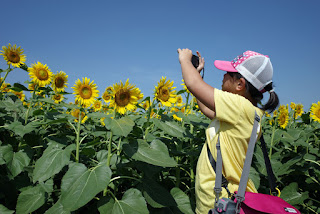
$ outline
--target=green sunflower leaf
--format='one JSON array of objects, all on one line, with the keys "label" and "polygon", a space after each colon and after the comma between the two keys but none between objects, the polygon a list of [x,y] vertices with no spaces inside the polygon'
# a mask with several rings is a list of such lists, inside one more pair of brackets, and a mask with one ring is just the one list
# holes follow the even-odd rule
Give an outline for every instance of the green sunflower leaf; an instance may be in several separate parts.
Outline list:
[{"label": "green sunflower leaf", "polygon": [[146,202],[140,191],[136,189],[132,188],[125,192],[122,198],[122,200],[118,200],[114,203],[113,208],[111,213],[114,214],[123,214],[132,213],[147,214],[149,213]]},{"label": "green sunflower leaf", "polygon": [[159,120],[155,119],[153,121],[158,128],[162,130],[166,133],[170,135],[171,136],[175,137],[182,138],[184,137],[185,129],[179,124],[175,122],[169,122],[167,121],[163,122]]},{"label": "green sunflower leaf", "polygon": [[[109,120],[108,122],[110,122],[110,128],[114,135],[124,136],[125,137],[132,131],[133,127],[135,124],[133,120],[132,120],[128,117],[122,117],[124,118]],[[106,124],[107,127],[107,122]]]},{"label": "green sunflower leaf", "polygon": [[280,197],[290,204],[293,205],[304,203],[302,202],[309,197],[309,196],[308,192],[304,192],[302,193],[298,192],[298,183],[294,182],[292,183],[291,183],[287,186],[281,191],[281,195]]},{"label": "green sunflower leaf", "polygon": [[152,179],[145,177],[143,180],[142,185],[143,183],[143,188],[145,191],[144,193],[145,197],[150,205],[156,208],[167,207],[173,206],[177,206],[177,204],[173,197],[172,196],[168,191],[167,189],[163,187],[155,181]]},{"label": "green sunflower leaf", "polygon": [[60,200],[56,202],[52,207],[47,210],[44,214],[70,214],[70,212],[69,211],[65,211],[61,203],[60,204]]},{"label": "green sunflower leaf", "polygon": [[152,141],[150,145],[145,141],[141,139],[136,140],[138,141],[134,141],[129,143],[125,143],[123,146],[124,151],[127,155],[136,160],[141,161],[158,166],[167,167],[173,167],[177,166],[177,164],[175,160],[169,156],[169,154],[167,146],[161,141],[157,139]]},{"label": "green sunflower leaf", "polygon": [[6,145],[4,146],[0,146],[0,165],[5,164],[11,160],[12,160],[13,154],[13,150],[11,145]]},{"label": "green sunflower leaf", "polygon": [[170,192],[173,197],[174,198],[176,202],[178,207],[182,213],[187,214],[192,214],[194,213],[191,206],[189,197],[180,189],[176,187],[174,188],[172,188]]},{"label": "green sunflower leaf", "polygon": [[19,174],[23,171],[24,167],[28,166],[30,162],[30,159],[26,153],[22,150],[18,151],[20,152],[14,152],[12,156],[12,159],[8,162],[7,166],[13,177],[17,176]]},{"label": "green sunflower leaf", "polygon": [[16,134],[22,137],[26,134],[31,132],[35,130],[40,125],[37,123],[28,123],[27,125],[23,125],[22,123],[18,121],[14,121],[6,127],[7,129],[12,131]]},{"label": "green sunflower leaf", "polygon": [[62,179],[61,191],[61,195],[60,199],[62,205],[66,211],[73,211],[78,209],[86,204],[95,197],[98,193],[102,191],[108,186],[112,173],[110,169],[104,161],[93,168],[89,169],[83,164],[77,163],[71,164],[69,169]]},{"label": "green sunflower leaf", "polygon": [[32,187],[26,190],[21,192],[19,196],[17,201],[16,212],[17,214],[21,214],[30,213],[36,210],[42,206],[45,202],[45,191],[38,185],[39,186]]},{"label": "green sunflower leaf", "polygon": [[35,181],[42,182],[48,179],[59,172],[63,167],[69,163],[70,159],[70,155],[71,151],[75,150],[75,144],[69,145],[66,149],[62,149],[60,145],[59,147],[56,143],[56,145],[51,145],[46,149],[41,157],[36,161],[35,166],[33,178],[33,183],[37,182]]},{"label": "green sunflower leaf", "polygon": [[0,205],[0,213],[3,214],[12,214],[15,212],[12,210],[10,210],[1,204]]},{"label": "green sunflower leaf", "polygon": [[100,199],[97,205],[99,213],[102,214],[112,214],[112,210],[114,205],[114,201],[115,202],[113,198],[108,197],[104,197]]},{"label": "green sunflower leaf", "polygon": [[23,85],[19,83],[14,83],[14,85],[12,85],[16,88],[20,88],[18,89],[25,91],[31,91]]}]

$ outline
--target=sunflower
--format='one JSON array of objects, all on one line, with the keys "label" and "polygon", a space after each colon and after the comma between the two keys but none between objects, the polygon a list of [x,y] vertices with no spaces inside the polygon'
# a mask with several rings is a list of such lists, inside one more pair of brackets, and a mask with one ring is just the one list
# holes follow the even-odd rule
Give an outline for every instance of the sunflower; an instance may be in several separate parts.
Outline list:
[{"label": "sunflower", "polygon": [[304,110],[303,112],[303,105],[301,104],[297,104],[296,107],[294,114],[295,119],[296,119],[303,114]]},{"label": "sunflower", "polygon": [[175,114],[173,114],[173,119],[181,122],[182,120],[183,119],[179,117]]},{"label": "sunflower", "polygon": [[[172,115],[174,120],[181,121],[182,121],[182,118],[179,117],[175,114]],[[179,112],[180,110],[181,109],[174,107],[172,107],[170,111],[171,112]],[[181,110],[182,111],[182,108]]]},{"label": "sunflower", "polygon": [[46,64],[43,65],[42,63],[38,62],[37,63],[30,65],[32,66],[28,68],[28,70],[30,77],[34,83],[38,85],[39,87],[43,87],[50,84],[52,79],[53,74]]},{"label": "sunflower", "polygon": [[36,84],[32,82],[33,83],[29,83],[28,86],[28,88],[31,92],[31,94],[33,90],[34,91],[37,85],[38,84]]},{"label": "sunflower", "polygon": [[0,88],[0,92],[9,92],[10,90],[11,85],[9,83],[5,83],[4,78],[1,77],[0,79],[0,83],[2,83]]},{"label": "sunflower", "polygon": [[52,98],[55,102],[56,103],[60,103],[64,98],[65,97],[61,94],[57,93],[55,94],[54,94]]},{"label": "sunflower", "polygon": [[178,107],[179,105],[179,107],[183,105],[183,99],[181,95],[178,95],[176,98],[176,103]]},{"label": "sunflower", "polygon": [[100,122],[102,126],[105,126],[105,122],[104,121],[106,117],[102,117],[101,119],[100,117]]},{"label": "sunflower", "polygon": [[15,94],[15,96],[16,96],[22,101],[26,100],[25,99],[25,93],[24,95],[23,91],[18,91],[10,90],[11,93]]},{"label": "sunflower", "polygon": [[[74,109],[71,111],[71,115],[75,117],[76,119],[73,121],[78,122],[79,115],[80,111],[80,109]],[[86,112],[81,111],[81,123],[85,123],[85,122],[88,118],[85,113]]]},{"label": "sunflower", "polygon": [[272,120],[269,120],[269,124],[272,126],[274,124],[275,120],[274,119],[270,119]]},{"label": "sunflower", "polygon": [[275,110],[273,113],[273,117],[276,117],[278,114],[278,110]]},{"label": "sunflower", "polygon": [[291,102],[290,107],[292,110],[295,110],[296,106],[297,105],[293,102]]},{"label": "sunflower", "polygon": [[113,87],[112,96],[113,98],[110,103],[110,106],[115,108],[116,111],[121,114],[125,114],[126,111],[134,111],[136,107],[137,101],[143,97],[143,95],[140,90],[140,89],[135,87],[135,85],[129,83],[129,79],[128,78],[125,84],[123,84],[121,80],[120,83],[114,84]]},{"label": "sunflower", "polygon": [[195,108],[199,109],[198,103],[196,98],[194,97],[193,96],[193,100],[194,106]]},{"label": "sunflower", "polygon": [[58,92],[62,92],[65,91],[65,87],[66,89],[68,82],[67,84],[68,75],[66,75],[66,73],[62,71],[58,72],[57,74],[53,75],[52,87],[54,91]]},{"label": "sunflower", "polygon": [[142,102],[142,107],[146,110],[148,110],[150,106],[150,101],[148,100],[144,100],[146,101]]},{"label": "sunflower", "polygon": [[279,112],[279,115],[277,120],[280,127],[284,129],[285,129],[288,124],[289,118],[288,110],[281,110],[283,111]]},{"label": "sunflower", "polygon": [[151,109],[150,116],[150,118],[155,118],[159,119],[162,117],[154,110],[156,109]]},{"label": "sunflower", "polygon": [[26,60],[26,56],[22,53],[24,52],[22,48],[21,50],[21,47],[19,47],[17,49],[16,45],[11,46],[10,42],[7,47],[5,46],[2,47],[3,51],[0,52],[2,52],[0,55],[3,55],[4,59],[5,60],[8,62],[6,63],[15,67],[20,67],[20,64],[23,64]]},{"label": "sunflower", "polygon": [[109,107],[108,105],[103,105],[102,108],[103,112],[108,112],[110,108]]},{"label": "sunflower", "polygon": [[310,109],[310,115],[312,119],[320,123],[320,102],[319,100],[317,104],[315,103],[313,103]]},{"label": "sunflower", "polygon": [[101,110],[102,108],[102,102],[99,100],[95,100],[92,107],[95,112],[97,112]]},{"label": "sunflower", "polygon": [[30,105],[30,103],[28,103],[24,101],[23,100],[23,105],[28,108]]},{"label": "sunflower", "polygon": [[112,93],[113,89],[110,85],[109,88],[108,86],[102,96],[102,99],[107,103],[109,103],[110,102],[112,98]]},{"label": "sunflower", "polygon": [[95,100],[98,96],[99,90],[98,92],[96,84],[93,84],[94,81],[93,80],[90,84],[90,79],[86,77],[84,78],[82,78],[82,82],[78,79],[73,87],[75,96],[75,102],[78,102],[79,104],[87,107],[91,105]]},{"label": "sunflower", "polygon": [[288,106],[282,105],[280,105],[278,109],[279,112],[286,111],[288,110]]},{"label": "sunflower", "polygon": [[267,112],[265,112],[265,116],[267,117],[271,117],[271,115]]},{"label": "sunflower", "polygon": [[162,77],[155,88],[155,92],[154,94],[156,99],[161,102],[162,105],[170,107],[172,104],[176,102],[176,96],[175,92],[173,85],[174,82],[169,80],[166,81],[166,77]]}]

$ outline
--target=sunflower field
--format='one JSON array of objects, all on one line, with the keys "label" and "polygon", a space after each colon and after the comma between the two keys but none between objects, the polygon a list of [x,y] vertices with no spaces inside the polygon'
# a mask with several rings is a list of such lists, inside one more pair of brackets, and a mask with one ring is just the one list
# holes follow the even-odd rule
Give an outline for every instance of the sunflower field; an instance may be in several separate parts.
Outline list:
[{"label": "sunflower field", "polygon": [[[48,65],[37,62],[28,66],[22,48],[9,44],[0,51],[6,66],[0,70],[0,213],[44,213],[48,214],[89,213],[111,214],[128,213],[194,213],[195,205],[194,185],[196,163],[205,139],[205,130],[210,122],[198,109],[196,101],[182,82],[182,89],[177,91],[172,80],[163,77],[157,82],[152,97],[145,97],[138,87],[128,81],[115,83],[108,87],[101,93],[94,82],[86,77],[79,79],[69,89],[68,76],[64,71],[53,73]],[[296,207],[303,213],[320,213],[320,157],[320,102],[312,104],[311,108],[305,110],[301,104],[282,105],[270,116],[267,112],[263,120],[263,131],[277,183],[281,193],[280,197]],[[259,192],[269,194],[269,185],[262,151],[258,142],[256,147],[250,176]],[[6,82],[6,77],[14,72],[28,72],[30,79],[23,84]],[[67,102],[66,95],[75,97],[73,102]]]}]

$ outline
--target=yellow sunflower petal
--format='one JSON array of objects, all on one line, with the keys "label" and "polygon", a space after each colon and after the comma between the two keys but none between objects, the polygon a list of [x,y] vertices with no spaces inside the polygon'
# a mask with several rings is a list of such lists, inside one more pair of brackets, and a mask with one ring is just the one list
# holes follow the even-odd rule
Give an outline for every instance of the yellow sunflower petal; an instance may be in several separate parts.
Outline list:
[{"label": "yellow sunflower petal", "polygon": [[62,71],[58,72],[57,74],[53,75],[52,87],[54,91],[59,92],[65,91],[65,87],[66,89],[68,82],[67,84],[68,75],[66,75],[66,73]]},{"label": "yellow sunflower petal", "polygon": [[317,103],[313,103],[310,109],[310,116],[313,120],[319,122],[320,124],[320,101],[316,104]]},{"label": "yellow sunflower petal", "polygon": [[95,100],[98,96],[99,90],[98,92],[96,84],[92,83],[95,81],[90,82],[90,79],[86,77],[84,78],[82,78],[82,82],[78,79],[75,84],[74,87],[72,87],[74,91],[75,97],[76,102],[87,107],[94,103]]},{"label": "yellow sunflower petal", "polygon": [[26,56],[22,53],[24,52],[22,48],[20,47],[17,48],[16,45],[11,46],[10,42],[7,47],[5,46],[2,47],[3,50],[0,52],[2,52],[0,55],[3,55],[5,61],[7,61],[7,64],[11,65],[15,67],[20,67],[20,64],[23,64],[26,60]]},{"label": "yellow sunflower petal", "polygon": [[113,85],[112,95],[112,99],[110,101],[110,106],[114,107],[118,113],[123,114],[124,114],[128,111],[134,111],[139,98],[143,98],[143,95],[139,89],[134,85],[129,83],[129,79],[127,79],[124,85],[122,81]]},{"label": "yellow sunflower petal", "polygon": [[33,82],[38,85],[38,86],[43,87],[50,84],[53,76],[52,72],[50,70],[46,64],[43,64],[39,62],[32,64],[32,66],[28,68],[29,75]]}]

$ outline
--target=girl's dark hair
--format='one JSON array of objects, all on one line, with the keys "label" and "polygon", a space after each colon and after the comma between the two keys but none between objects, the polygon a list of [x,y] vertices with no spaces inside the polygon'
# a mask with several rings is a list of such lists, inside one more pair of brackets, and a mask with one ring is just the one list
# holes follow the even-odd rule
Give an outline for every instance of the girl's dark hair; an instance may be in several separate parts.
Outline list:
[{"label": "girl's dark hair", "polygon": [[239,73],[236,73],[230,72],[231,76],[237,78],[237,79],[244,78],[246,81],[246,89],[247,91],[251,96],[253,100],[261,105],[260,109],[267,111],[271,113],[272,112],[277,108],[279,104],[279,100],[278,96],[273,90],[273,84],[272,82],[265,86],[264,90],[269,92],[270,93],[270,97],[266,104],[264,105],[261,104],[261,100],[263,99],[263,93],[259,91],[249,82]]}]

